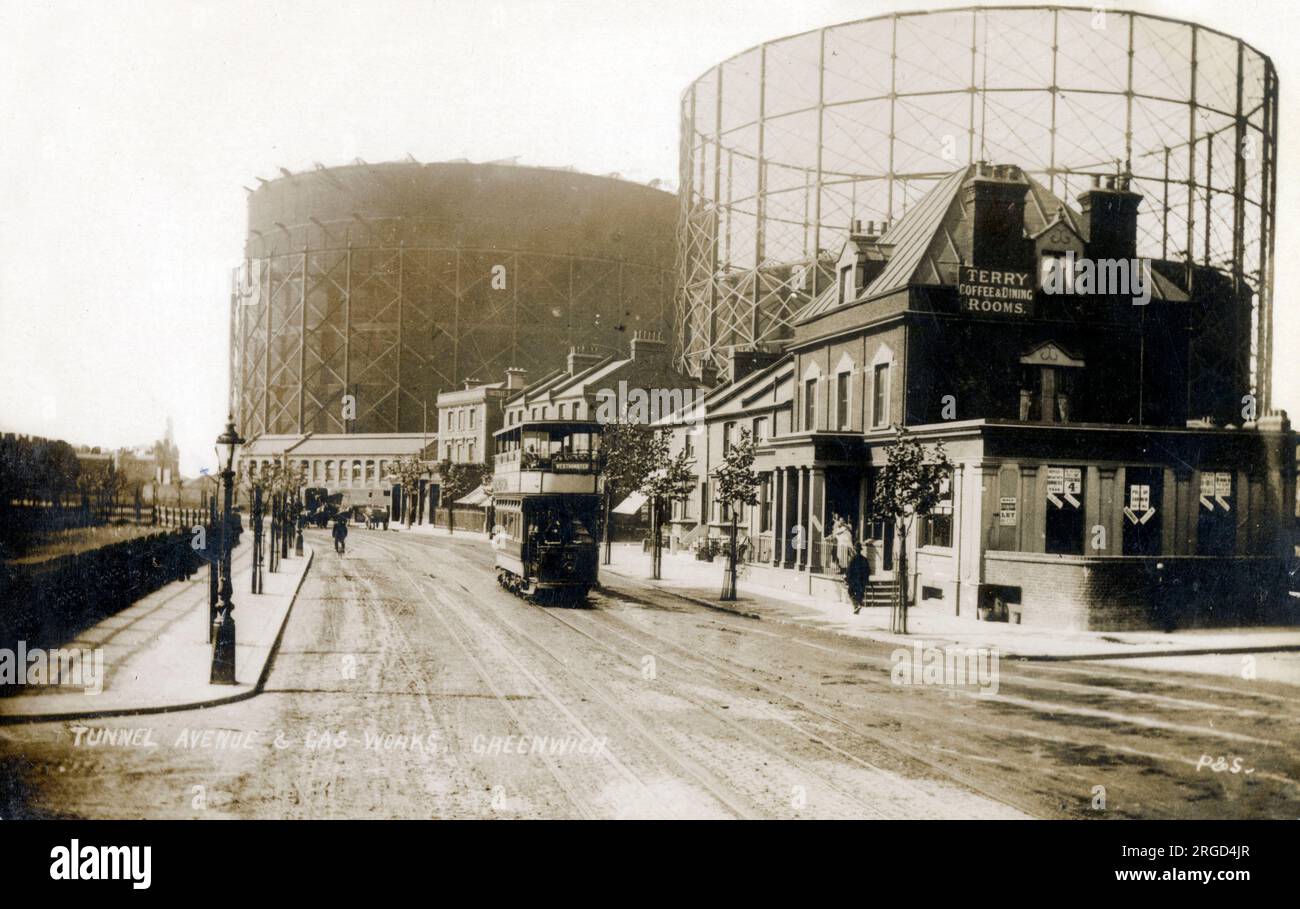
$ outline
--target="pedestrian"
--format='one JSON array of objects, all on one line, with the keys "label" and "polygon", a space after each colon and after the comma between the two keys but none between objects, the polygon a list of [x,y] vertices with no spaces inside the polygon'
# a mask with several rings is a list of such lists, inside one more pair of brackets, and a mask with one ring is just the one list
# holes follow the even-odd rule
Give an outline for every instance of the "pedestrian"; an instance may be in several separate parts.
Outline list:
[{"label": "pedestrian", "polygon": [[345,553],[345,542],[348,532],[346,521],[340,517],[333,527],[332,534],[336,551],[341,554]]},{"label": "pedestrian", "polygon": [[846,585],[853,608],[854,614],[858,614],[863,606],[869,582],[870,570],[869,562],[862,550],[864,544],[860,542],[854,545],[846,570]]}]

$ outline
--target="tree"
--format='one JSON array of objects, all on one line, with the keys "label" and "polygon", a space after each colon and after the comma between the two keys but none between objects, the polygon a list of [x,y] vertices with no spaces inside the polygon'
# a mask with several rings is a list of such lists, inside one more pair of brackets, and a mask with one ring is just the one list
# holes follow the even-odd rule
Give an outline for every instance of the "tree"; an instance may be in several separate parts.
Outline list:
[{"label": "tree", "polygon": [[730,511],[730,527],[728,561],[721,600],[736,600],[738,512],[740,506],[755,506],[758,502],[757,490],[760,480],[753,468],[755,453],[755,443],[749,430],[742,429],[737,440],[731,442],[724,455],[722,463],[714,472],[715,499]]},{"label": "tree", "polygon": [[601,443],[603,492],[604,496],[603,510],[604,564],[609,564],[611,557],[611,510],[614,496],[629,493],[640,488],[653,469],[652,454],[655,432],[646,424],[616,422],[603,424]]},{"label": "tree", "polygon": [[683,449],[676,457],[669,455],[671,431],[666,429],[651,435],[646,447],[650,470],[640,486],[638,491],[647,497],[651,505],[652,525],[652,579],[661,579],[662,546],[661,531],[663,510],[665,505],[671,506],[672,502],[686,500],[695,481],[694,462]]},{"label": "tree", "polygon": [[484,463],[453,462],[445,459],[438,464],[438,472],[440,479],[440,495],[447,507],[449,533],[454,533],[454,505],[457,500],[483,484],[491,475],[491,469]]},{"label": "tree", "polygon": [[426,472],[423,462],[415,456],[407,455],[395,462],[391,469],[392,474],[396,477],[402,492],[403,504],[403,515],[398,516],[399,522],[404,516],[408,528],[412,525],[414,518],[414,505],[418,495],[419,482]]},{"label": "tree", "polygon": [[909,436],[905,428],[896,424],[894,441],[887,448],[887,464],[881,471],[871,504],[871,515],[874,520],[893,521],[897,529],[899,593],[891,617],[891,631],[907,634],[907,615],[909,592],[907,572],[907,552],[909,531],[916,517],[928,515],[943,498],[945,484],[951,474],[952,466],[940,441],[929,452],[918,442]]}]

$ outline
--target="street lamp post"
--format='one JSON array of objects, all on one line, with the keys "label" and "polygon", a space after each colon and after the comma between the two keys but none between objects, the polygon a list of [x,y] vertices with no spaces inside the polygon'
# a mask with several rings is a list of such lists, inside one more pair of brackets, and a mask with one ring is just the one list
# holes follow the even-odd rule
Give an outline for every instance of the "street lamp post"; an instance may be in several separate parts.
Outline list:
[{"label": "street lamp post", "polygon": [[293,504],[293,524],[296,535],[295,544],[295,556],[300,557],[304,555],[304,542],[302,530],[302,517],[303,505],[301,497],[301,481],[295,486]]},{"label": "street lamp post", "polygon": [[224,486],[224,502],[221,538],[221,559],[220,606],[213,631],[213,652],[210,676],[211,684],[236,684],[235,622],[233,616],[231,573],[231,529],[234,477],[234,461],[238,448],[245,440],[238,435],[231,415],[224,430],[217,440],[218,450],[226,457],[220,476]]}]

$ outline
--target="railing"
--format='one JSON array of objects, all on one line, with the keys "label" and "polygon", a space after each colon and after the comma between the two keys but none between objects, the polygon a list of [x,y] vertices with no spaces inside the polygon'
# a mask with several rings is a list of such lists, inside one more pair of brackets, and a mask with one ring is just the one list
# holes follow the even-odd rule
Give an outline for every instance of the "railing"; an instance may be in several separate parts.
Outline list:
[{"label": "railing", "polygon": [[814,562],[814,566],[819,566],[822,574],[836,576],[843,575],[853,554],[852,544],[848,541],[840,541],[824,539],[815,544],[813,555],[818,558]]},{"label": "railing", "polygon": [[202,509],[159,506],[155,506],[153,510],[153,524],[157,526],[187,529],[208,523],[208,516]]},{"label": "railing", "polygon": [[751,564],[771,564],[774,553],[774,540],[769,536],[756,536],[742,542],[738,557],[739,561]]},{"label": "railing", "polygon": [[[194,548],[191,536],[183,531],[157,530],[137,537],[58,556],[35,566],[0,562],[0,603],[17,608],[0,609],[0,648],[14,648],[19,640],[40,646],[54,646],[74,639],[81,630],[118,612],[170,582],[192,578],[206,559],[205,553]],[[215,547],[216,535],[208,522],[199,522],[207,525],[207,546]]]}]

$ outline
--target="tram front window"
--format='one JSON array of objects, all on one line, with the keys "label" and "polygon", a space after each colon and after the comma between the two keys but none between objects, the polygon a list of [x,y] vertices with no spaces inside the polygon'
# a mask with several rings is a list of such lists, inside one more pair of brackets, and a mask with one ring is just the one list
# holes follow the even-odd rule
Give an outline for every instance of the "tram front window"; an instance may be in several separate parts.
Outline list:
[{"label": "tram front window", "polygon": [[563,511],[540,514],[530,525],[529,532],[532,539],[541,543],[551,545],[570,545],[576,542],[591,542],[592,538],[587,528],[581,519],[572,516]]}]

